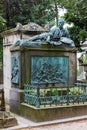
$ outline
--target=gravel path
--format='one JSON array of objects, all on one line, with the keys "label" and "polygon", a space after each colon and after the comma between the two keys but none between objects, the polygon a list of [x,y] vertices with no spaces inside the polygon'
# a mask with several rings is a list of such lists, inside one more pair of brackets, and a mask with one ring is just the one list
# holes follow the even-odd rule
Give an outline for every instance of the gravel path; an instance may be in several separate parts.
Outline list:
[{"label": "gravel path", "polygon": [[66,123],[58,124],[46,126],[40,127],[31,128],[21,129],[22,130],[87,130],[87,120],[83,120],[81,121],[72,122]]}]

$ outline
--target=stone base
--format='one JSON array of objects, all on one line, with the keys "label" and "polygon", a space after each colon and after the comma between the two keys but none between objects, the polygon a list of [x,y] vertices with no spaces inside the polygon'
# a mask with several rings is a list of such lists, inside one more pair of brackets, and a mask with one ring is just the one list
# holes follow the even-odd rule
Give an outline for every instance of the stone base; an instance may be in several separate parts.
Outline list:
[{"label": "stone base", "polygon": [[11,115],[10,112],[5,112],[1,111],[0,114],[0,128],[6,128],[18,125],[16,118]]},{"label": "stone base", "polygon": [[87,104],[80,104],[82,105],[78,104],[77,105],[73,104],[75,105],[63,106],[58,106],[46,108],[39,108],[33,107],[24,103],[22,103],[20,109],[21,107],[21,113],[20,111],[21,116],[25,117],[26,118],[35,122],[40,122],[49,121],[61,119],[75,117],[80,116],[87,115]]},{"label": "stone base", "polygon": [[10,91],[10,100],[9,98],[10,106],[10,111],[17,114],[18,113],[19,115],[20,111],[20,103],[23,102],[23,96],[24,98],[23,91],[17,88],[11,88]]}]

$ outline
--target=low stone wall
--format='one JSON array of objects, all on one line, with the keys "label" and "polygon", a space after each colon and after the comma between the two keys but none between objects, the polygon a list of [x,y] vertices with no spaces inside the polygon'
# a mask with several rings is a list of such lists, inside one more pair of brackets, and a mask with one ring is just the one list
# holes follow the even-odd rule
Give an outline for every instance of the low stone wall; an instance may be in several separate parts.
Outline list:
[{"label": "low stone wall", "polygon": [[79,116],[86,115],[87,115],[87,104],[79,105],[78,103],[77,105],[65,106],[54,107],[46,108],[35,108],[30,106],[23,103],[22,102],[20,109],[21,107],[20,115],[21,113],[21,116],[25,117],[35,122],[51,121],[54,120],[58,119],[62,119],[66,118]]}]

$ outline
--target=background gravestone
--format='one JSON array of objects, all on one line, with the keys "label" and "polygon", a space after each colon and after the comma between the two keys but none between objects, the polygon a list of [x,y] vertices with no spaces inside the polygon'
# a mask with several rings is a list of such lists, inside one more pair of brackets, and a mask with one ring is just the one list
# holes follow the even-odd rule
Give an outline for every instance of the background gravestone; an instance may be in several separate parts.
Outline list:
[{"label": "background gravestone", "polygon": [[10,96],[9,98],[10,93],[8,92],[10,92],[11,84],[11,54],[10,49],[13,44],[18,40],[22,39],[26,39],[33,36],[37,34],[39,34],[46,31],[45,29],[38,25],[34,23],[29,23],[26,25],[20,26],[22,27],[19,29],[17,24],[17,27],[3,32],[2,31],[1,35],[3,38],[3,80],[5,95],[5,100],[8,104],[9,102]]}]

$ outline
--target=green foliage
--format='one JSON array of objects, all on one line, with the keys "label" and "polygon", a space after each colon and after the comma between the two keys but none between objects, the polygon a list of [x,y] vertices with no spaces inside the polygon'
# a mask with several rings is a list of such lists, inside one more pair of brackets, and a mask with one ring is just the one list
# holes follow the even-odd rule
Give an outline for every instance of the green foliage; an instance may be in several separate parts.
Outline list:
[{"label": "green foliage", "polygon": [[[19,22],[23,24],[25,24],[29,22],[34,22],[39,24],[39,25],[43,26],[48,23],[52,26],[54,25],[54,21],[55,17],[57,17],[58,13],[57,13],[59,8],[63,8],[63,7],[67,9],[67,14],[66,12],[65,16],[64,16],[68,24],[73,23],[73,28],[72,26],[69,30],[71,37],[74,41],[76,45],[76,47],[80,48],[80,41],[84,41],[85,38],[87,38],[87,9],[86,4],[87,6],[87,0],[52,0],[2,0],[2,1],[0,0],[0,12],[1,16],[5,19],[6,23],[7,29],[12,28],[16,26],[17,22]],[[5,24],[1,21],[3,20],[0,20],[0,30],[3,31],[3,26],[1,26],[1,24]]]},{"label": "green foliage", "polygon": [[[32,22],[39,23],[37,24],[44,26],[48,21],[51,25],[54,19],[55,14],[54,9],[51,3],[53,1],[51,0],[43,0],[45,1],[41,0],[2,0],[2,1],[0,0],[0,33],[7,29],[9,29],[15,27],[18,22],[24,24],[22,25],[29,23],[27,22]],[[1,51],[0,57],[2,57],[2,39],[0,36],[0,53]]]},{"label": "green foliage", "polygon": [[4,30],[6,29],[6,21],[1,15],[0,17],[0,33]]},{"label": "green foliage", "polygon": [[85,41],[83,40],[87,38],[87,31],[84,29],[80,29],[79,36],[81,41]]},{"label": "green foliage", "polygon": [[76,46],[77,47],[81,46],[79,45],[80,39],[78,34],[79,30],[80,30],[78,26],[73,26],[69,28],[68,28],[71,38],[71,40],[72,38],[74,42]]},{"label": "green foliage", "polygon": [[83,63],[87,63],[87,54],[83,54]]},{"label": "green foliage", "polygon": [[2,1],[0,5],[2,9],[3,14],[2,12],[2,14],[5,19],[6,19],[6,23],[7,27],[11,27],[9,28],[15,27],[17,22],[19,22],[23,24],[25,24],[29,22],[35,22],[41,25],[44,25],[48,22],[46,21],[50,22],[50,20],[54,19],[55,14],[54,9],[51,3],[52,3],[53,0],[27,0],[23,1],[25,0],[21,0],[17,1],[17,0],[12,1],[14,0],[10,0],[8,1],[4,0],[3,3]]},{"label": "green foliage", "polygon": [[84,41],[85,39],[86,37],[87,39],[87,9],[86,4],[87,6],[87,1],[85,0],[71,0],[73,1],[69,0],[63,1],[65,0],[62,1],[63,6],[67,9],[67,12],[64,17],[65,17],[66,21],[70,24],[71,23],[73,23],[73,27],[71,29],[70,27],[70,32],[71,36],[75,42],[77,48],[78,47],[79,49],[80,45],[80,41]]},{"label": "green foliage", "polygon": [[32,13],[32,21],[34,21],[39,24],[43,26],[48,22],[51,22],[49,21],[54,20],[54,16],[55,16],[54,10],[51,4],[50,0],[45,0],[43,1],[39,3],[38,3],[37,7],[36,5],[33,6]]},{"label": "green foliage", "polygon": [[1,15],[0,17],[0,26],[4,26],[6,22],[6,21]]},{"label": "green foliage", "polygon": [[72,95],[79,95],[84,93],[85,92],[81,89],[77,87],[72,87],[74,88],[70,88],[69,94]]},{"label": "green foliage", "polygon": [[[1,35],[0,38],[0,69],[2,67],[2,63],[3,55],[3,41]],[[0,18],[0,33],[6,29],[6,24],[5,26],[6,21],[1,15]]]}]

